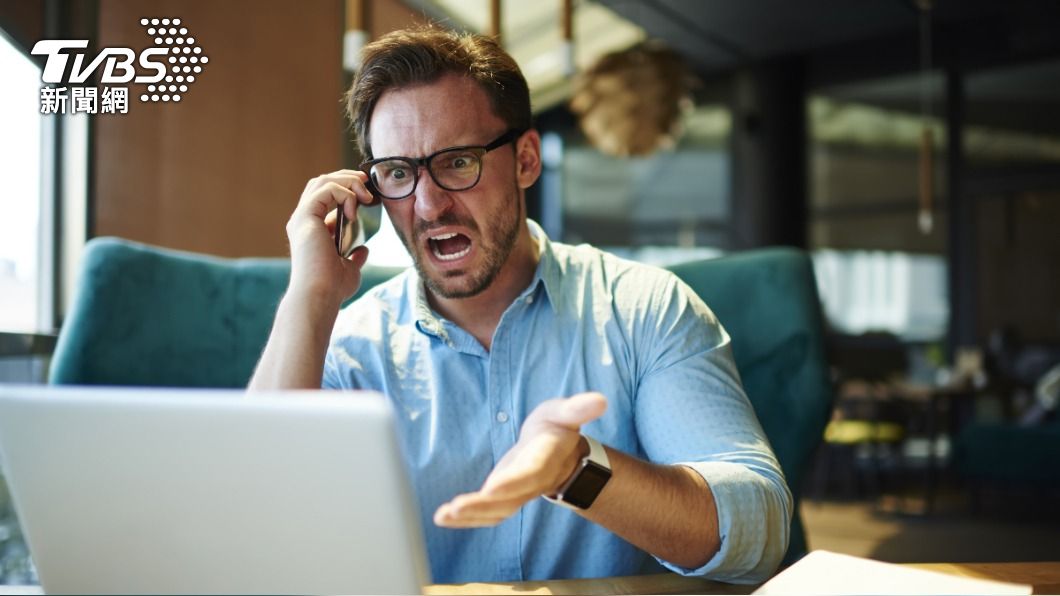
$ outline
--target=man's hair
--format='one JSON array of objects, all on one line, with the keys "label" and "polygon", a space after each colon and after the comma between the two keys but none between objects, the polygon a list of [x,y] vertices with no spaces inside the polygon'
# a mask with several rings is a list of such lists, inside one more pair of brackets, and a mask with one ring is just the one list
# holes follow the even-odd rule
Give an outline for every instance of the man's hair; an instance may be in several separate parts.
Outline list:
[{"label": "man's hair", "polygon": [[531,127],[531,109],[528,85],[514,59],[492,38],[473,34],[462,34],[429,26],[391,32],[364,47],[359,73],[346,95],[346,108],[359,150],[364,158],[372,157],[369,135],[370,119],[378,99],[388,90],[436,82],[447,74],[456,74],[474,80],[488,97],[495,115],[504,120],[510,129],[523,130]]}]

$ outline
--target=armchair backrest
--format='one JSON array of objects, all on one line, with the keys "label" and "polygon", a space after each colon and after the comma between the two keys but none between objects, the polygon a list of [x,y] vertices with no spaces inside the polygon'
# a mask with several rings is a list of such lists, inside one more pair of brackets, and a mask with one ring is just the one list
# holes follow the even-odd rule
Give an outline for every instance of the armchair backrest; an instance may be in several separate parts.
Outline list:
[{"label": "armchair backrest", "polygon": [[[87,384],[233,388],[246,386],[270,332],[276,308],[289,280],[289,259],[275,258],[227,259],[154,247],[116,238],[92,239],[85,247],[75,301],[63,325],[52,360],[49,382],[60,384]],[[400,270],[365,267],[360,293],[396,274]]]}]

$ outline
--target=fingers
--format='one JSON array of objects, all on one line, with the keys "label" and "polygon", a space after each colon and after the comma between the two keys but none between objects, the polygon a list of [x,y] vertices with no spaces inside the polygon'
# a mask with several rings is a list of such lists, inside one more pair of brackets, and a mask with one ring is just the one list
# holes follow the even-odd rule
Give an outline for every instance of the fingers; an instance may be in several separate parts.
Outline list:
[{"label": "fingers", "polygon": [[544,465],[530,466],[519,469],[496,471],[490,476],[479,491],[496,499],[504,499],[524,497],[528,499],[544,493],[549,489],[557,473]]},{"label": "fingers", "polygon": [[501,460],[478,492],[460,495],[439,507],[434,514],[434,521],[438,526],[460,528],[495,525],[512,515],[522,506],[541,495],[554,491],[570,473],[578,456],[576,449],[581,439],[579,432],[581,426],[601,416],[607,408],[607,400],[601,393],[580,393],[569,398],[550,400],[542,403],[531,413],[523,427],[519,442]]},{"label": "fingers", "polygon": [[[365,186],[367,174],[351,170],[342,170],[319,176],[308,181],[300,198],[286,225],[291,257],[291,274],[288,291],[293,294],[300,292],[337,298],[337,304],[355,294],[360,285],[361,271],[368,257],[368,249],[363,247],[353,250],[344,258],[336,251],[336,237],[339,213],[344,213],[350,222],[357,222],[357,207],[373,201],[372,196]],[[337,211],[336,207],[343,208],[342,212]],[[348,249],[349,242],[343,247]]]},{"label": "fingers", "polygon": [[330,232],[334,233],[335,227],[337,223],[337,210],[333,210],[328,212],[324,218],[324,222]]},{"label": "fingers", "polygon": [[460,495],[440,507],[435,514],[435,523],[447,527],[471,527],[496,524],[513,514],[526,503],[538,497],[552,484],[557,471],[549,469],[551,454],[555,452],[548,445],[551,441],[536,441],[532,446],[516,447],[506,455],[486,480],[481,489],[476,492]]},{"label": "fingers", "polygon": [[605,396],[596,392],[590,392],[575,395],[565,399],[557,399],[545,401],[530,414],[535,418],[534,422],[547,423],[556,425],[576,431],[583,425],[601,416],[607,408],[607,401]]},{"label": "fingers", "polygon": [[565,464],[576,451],[581,436],[576,432],[556,427],[539,426],[540,432],[524,432],[515,446],[504,455],[482,485],[480,491],[496,496],[510,497],[522,493],[532,496],[547,491],[566,474]]},{"label": "fingers", "polygon": [[538,495],[531,495],[499,499],[482,492],[460,495],[439,507],[434,514],[434,522],[438,525],[444,527],[461,528],[489,526],[498,524],[512,515],[526,503]]},{"label": "fingers", "polygon": [[345,215],[351,220],[355,218],[358,205],[371,205],[376,200],[366,187],[368,177],[362,172],[351,170],[341,170],[336,172],[325,174],[309,180],[301,197],[296,212],[309,213],[322,219],[338,205],[342,205]]},{"label": "fingers", "polygon": [[[351,191],[357,199],[357,203],[368,205],[375,203],[375,198],[367,188],[368,177],[365,173],[355,170],[344,169],[319,176],[310,180],[307,184],[303,194],[311,193],[328,184],[333,183]],[[352,216],[353,211],[347,211],[347,215]]]},{"label": "fingers", "polygon": [[[316,186],[303,196],[299,209],[305,209],[317,217],[325,218],[338,206],[342,205],[348,217],[354,217],[356,205],[359,200],[358,195],[348,187],[334,181],[328,181]],[[352,207],[354,211],[353,215],[347,210]]]},{"label": "fingers", "polygon": [[321,221],[328,233],[333,237],[335,232],[334,217],[333,213],[338,205],[349,221],[354,222],[357,218],[357,207],[362,204],[371,204],[375,200],[366,187],[367,175],[356,170],[340,170],[313,178],[308,183],[287,225],[288,236],[294,246],[307,242],[321,244],[322,239],[317,237]]},{"label": "fingers", "polygon": [[347,260],[359,271],[364,265],[367,259],[369,252],[368,246],[361,245],[354,249],[352,253]]}]

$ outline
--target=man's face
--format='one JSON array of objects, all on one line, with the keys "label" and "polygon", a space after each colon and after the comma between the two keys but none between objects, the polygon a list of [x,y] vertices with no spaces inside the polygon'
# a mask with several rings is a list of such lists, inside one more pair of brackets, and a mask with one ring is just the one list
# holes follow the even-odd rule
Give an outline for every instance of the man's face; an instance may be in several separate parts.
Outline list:
[{"label": "man's face", "polygon": [[[517,166],[515,143],[496,148],[482,157],[481,178],[473,188],[461,191],[448,191],[439,186],[422,167],[415,192],[407,198],[383,202],[399,236],[412,256],[418,272],[431,292],[445,298],[463,298],[477,295],[488,287],[502,270],[512,251],[525,218]],[[494,114],[484,91],[468,78],[449,75],[434,83],[387,91],[378,100],[370,121],[370,135],[373,157],[401,156],[419,158],[449,147],[469,145],[487,145],[506,131],[506,123]]]}]

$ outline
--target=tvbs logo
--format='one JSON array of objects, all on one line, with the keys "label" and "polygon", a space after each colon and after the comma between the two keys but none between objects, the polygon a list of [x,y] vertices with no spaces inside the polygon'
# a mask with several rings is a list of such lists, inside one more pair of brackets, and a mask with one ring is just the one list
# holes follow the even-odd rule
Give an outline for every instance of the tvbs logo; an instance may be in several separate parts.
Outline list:
[{"label": "tvbs logo", "polygon": [[[42,74],[41,113],[126,113],[128,109],[128,87],[115,86],[131,83],[146,84],[146,89],[139,97],[142,102],[179,102],[209,60],[179,18],[143,18],[140,23],[155,44],[138,53],[127,47],[106,47],[90,59],[87,51],[89,39],[63,39],[41,40],[31,50],[32,54],[47,56]],[[84,86],[85,82],[98,73],[100,87]],[[71,85],[53,88],[52,85]]]},{"label": "tvbs logo", "polygon": [[32,50],[33,55],[44,55],[48,56],[42,76],[42,82],[51,84],[67,82],[74,84],[83,83],[103,64],[105,65],[99,82],[105,85],[127,83],[134,80],[138,83],[156,83],[163,79],[166,71],[165,56],[169,54],[169,48],[149,48],[139,54],[139,66],[154,71],[152,75],[138,75],[135,68],[136,54],[131,48],[104,48],[87,67],[82,67],[86,56],[81,53],[74,54],[73,67],[68,69],[69,55],[62,50],[87,48],[89,40],[43,40],[36,43]]}]

